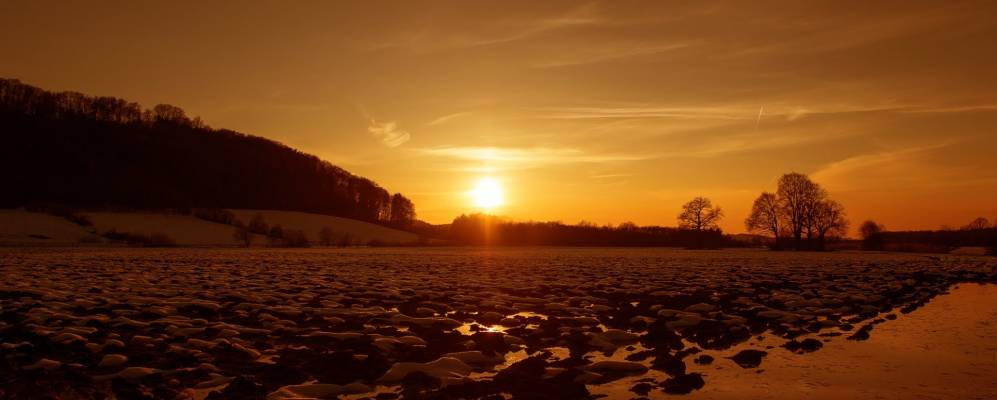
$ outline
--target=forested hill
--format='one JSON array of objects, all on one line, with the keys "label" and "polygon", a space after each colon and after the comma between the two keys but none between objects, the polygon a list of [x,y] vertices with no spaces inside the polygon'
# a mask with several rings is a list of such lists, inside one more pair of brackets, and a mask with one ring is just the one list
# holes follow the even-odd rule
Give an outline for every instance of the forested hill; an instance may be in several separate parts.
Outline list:
[{"label": "forested hill", "polygon": [[86,206],[146,209],[181,208],[225,208],[291,210],[325,214],[400,226],[409,224],[415,217],[414,205],[401,194],[393,195],[372,181],[352,174],[323,160],[268,139],[228,130],[207,128],[198,118],[188,118],[182,109],[167,104],[144,110],[139,104],[112,97],[95,97],[73,92],[50,92],[9,79],[0,79],[0,181],[3,185],[0,207],[15,207],[35,203],[54,203]]}]

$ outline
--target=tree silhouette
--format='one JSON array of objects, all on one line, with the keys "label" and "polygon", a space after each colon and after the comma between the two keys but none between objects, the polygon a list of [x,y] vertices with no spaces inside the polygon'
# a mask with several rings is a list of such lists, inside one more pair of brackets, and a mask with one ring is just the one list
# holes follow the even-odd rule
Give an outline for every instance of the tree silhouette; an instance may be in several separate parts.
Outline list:
[{"label": "tree silhouette", "polygon": [[279,224],[274,224],[270,229],[267,235],[268,242],[272,246],[278,246],[282,244],[284,237],[284,232],[283,227]]},{"label": "tree silhouette", "polygon": [[872,220],[866,220],[859,226],[859,234],[863,241],[862,247],[867,250],[879,250],[882,248],[883,240],[881,233],[885,231],[885,227],[881,224],[877,223]]},{"label": "tree silhouette", "polygon": [[253,233],[249,231],[245,224],[237,220],[234,225],[233,239],[241,244],[245,247],[250,247],[254,239]]},{"label": "tree silhouette", "polygon": [[754,201],[750,215],[745,219],[745,227],[750,232],[755,232],[770,233],[775,239],[775,247],[779,249],[779,239],[781,232],[781,226],[780,222],[782,218],[780,203],[776,195],[768,192],[764,192]]},{"label": "tree silhouette", "polygon": [[573,246],[665,246],[695,248],[718,248],[737,244],[718,229],[695,230],[671,227],[649,226],[639,226],[631,222],[624,222],[615,227],[610,225],[596,226],[590,224],[568,225],[558,222],[510,222],[494,216],[482,214],[460,215],[450,224],[449,237],[454,244],[477,245],[550,245]]},{"label": "tree silhouette", "polygon": [[814,207],[812,214],[812,225],[817,237],[817,250],[825,250],[826,237],[830,235],[837,236],[844,236],[847,232],[849,223],[845,215],[844,207],[835,201],[831,200],[824,200],[817,203]]},{"label": "tree silhouette", "polygon": [[963,230],[973,230],[986,229],[991,227],[989,220],[983,217],[978,217],[973,220],[968,224],[962,227]]},{"label": "tree silhouette", "polygon": [[390,208],[390,220],[392,225],[404,228],[410,227],[416,217],[414,203],[400,193],[396,193],[391,197]]},{"label": "tree silhouette", "polygon": [[802,249],[802,232],[807,231],[812,237],[814,213],[817,205],[823,198],[824,194],[822,189],[805,175],[798,173],[789,173],[782,176],[778,183],[777,195],[781,203],[783,214],[788,223],[788,227],[793,236],[796,249]]},{"label": "tree silhouette", "polygon": [[[87,207],[118,207],[132,209],[274,209],[327,214],[384,224],[408,226],[415,217],[414,205],[399,194],[396,208],[394,197],[386,190],[368,179],[354,175],[327,162],[274,141],[229,130],[208,128],[199,118],[191,118],[180,108],[165,104],[144,110],[136,103],[110,97],[97,97],[71,92],[50,92],[10,79],[0,79],[0,137],[0,180],[8,189],[0,199],[0,207],[17,207],[38,203],[56,203]],[[228,219],[221,213],[203,212],[205,218]]]},{"label": "tree silhouette", "polygon": [[678,216],[679,227],[699,231],[718,228],[717,224],[723,216],[723,210],[718,206],[714,207],[709,199],[704,197],[697,197],[682,206],[682,212]]},{"label": "tree silhouette", "polygon": [[264,235],[268,235],[270,231],[270,227],[266,222],[263,215],[260,213],[258,213],[253,216],[248,225],[247,228],[252,233]]},{"label": "tree silhouette", "polygon": [[320,242],[323,246],[328,247],[332,245],[335,239],[335,233],[331,227],[326,226],[321,229],[318,236]]},{"label": "tree silhouette", "polygon": [[[782,237],[793,237],[794,249],[814,248],[823,251],[828,237],[843,236],[847,234],[848,222],[842,205],[828,198],[828,192],[804,175],[799,173],[787,173],[779,179],[777,193],[764,192],[754,201],[750,215],[745,221],[746,229],[751,232],[771,233],[775,238],[775,248],[780,248]],[[805,232],[806,243],[802,240]]]}]

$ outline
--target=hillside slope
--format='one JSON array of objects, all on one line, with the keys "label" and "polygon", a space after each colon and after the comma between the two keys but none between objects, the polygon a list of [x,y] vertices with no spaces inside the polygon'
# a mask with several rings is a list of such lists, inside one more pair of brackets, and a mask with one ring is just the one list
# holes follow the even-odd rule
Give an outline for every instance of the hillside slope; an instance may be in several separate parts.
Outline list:
[{"label": "hillside slope", "polygon": [[[179,246],[209,247],[231,247],[242,245],[233,238],[234,227],[219,223],[207,221],[190,216],[172,213],[132,212],[79,212],[94,224],[86,229],[61,218],[42,213],[25,211],[21,209],[0,209],[0,246],[62,246],[115,244],[101,235],[112,232],[150,236],[155,234],[164,235]],[[231,210],[240,220],[247,221],[259,213],[271,225],[280,225],[285,229],[301,230],[313,245],[319,245],[319,231],[326,227],[332,229],[334,244],[344,244],[344,237],[350,245],[385,244],[413,244],[419,241],[418,235],[362,221],[317,214],[268,210]],[[254,234],[253,247],[260,247],[268,245],[267,237]]]},{"label": "hillside slope", "polygon": [[281,225],[283,229],[291,229],[303,231],[307,238],[314,243],[319,242],[319,233],[322,229],[327,227],[331,229],[333,234],[333,241],[337,243],[344,239],[355,245],[365,245],[373,241],[385,244],[412,244],[419,241],[419,235],[357,220],[332,216],[289,211],[232,209],[237,219],[249,222],[256,214],[260,214],[269,225]]},{"label": "hillside slope", "polygon": [[0,209],[0,245],[37,246],[57,245],[62,246],[80,244],[84,242],[101,242],[100,238],[85,229],[62,218],[40,213],[28,212],[22,209]]},{"label": "hillside slope", "polygon": [[414,204],[401,194],[392,194],[372,181],[352,174],[330,163],[272,140],[228,130],[207,128],[198,118],[188,118],[183,110],[173,106],[161,104],[149,109],[114,97],[94,97],[72,92],[50,92],[10,79],[0,79],[0,178],[6,189],[4,196],[0,196],[0,208],[11,208],[47,203],[102,209],[108,206],[129,209],[159,210],[164,209],[221,208],[287,210],[330,215],[404,227],[415,219]]}]

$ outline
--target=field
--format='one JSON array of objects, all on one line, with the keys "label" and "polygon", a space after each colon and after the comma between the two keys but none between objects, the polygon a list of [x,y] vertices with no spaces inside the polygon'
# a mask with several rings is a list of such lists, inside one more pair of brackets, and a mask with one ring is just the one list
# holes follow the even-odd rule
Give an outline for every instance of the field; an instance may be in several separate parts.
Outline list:
[{"label": "field", "polygon": [[[687,394],[691,397],[743,398],[735,378],[762,382],[771,398],[806,398],[798,383],[765,372],[769,364],[783,359],[814,366],[837,359],[817,356],[873,343],[879,331],[917,319],[920,308],[959,283],[997,283],[997,261],[987,257],[906,255],[848,252],[822,254],[755,251],[690,251],[659,249],[475,248],[286,249],[0,249],[0,399],[45,398],[189,399],[396,398],[528,398],[659,397]],[[997,383],[986,371],[977,377],[947,377],[962,387],[935,397],[962,398],[997,394]],[[883,392],[900,399],[925,388],[914,387]],[[997,303],[989,290],[966,307]],[[993,367],[997,352],[991,344],[981,355]],[[822,396],[852,397],[853,393],[833,388]],[[834,368],[862,368],[862,364],[838,365]]]}]

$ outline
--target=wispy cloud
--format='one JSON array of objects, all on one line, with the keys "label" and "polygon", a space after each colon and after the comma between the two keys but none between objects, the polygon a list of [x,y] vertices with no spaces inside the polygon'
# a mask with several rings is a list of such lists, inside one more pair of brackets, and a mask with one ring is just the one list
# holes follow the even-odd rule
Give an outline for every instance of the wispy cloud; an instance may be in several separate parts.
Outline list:
[{"label": "wispy cloud", "polygon": [[927,184],[935,185],[965,180],[970,174],[960,168],[942,165],[931,161],[928,157],[937,151],[954,144],[951,140],[942,143],[898,149],[858,155],[828,164],[810,175],[813,179],[836,190],[857,191],[873,189],[882,190],[895,186],[922,187]]},{"label": "wispy cloud", "polygon": [[553,148],[543,147],[521,148],[493,147],[439,147],[435,148],[420,149],[424,154],[468,161],[477,163],[462,169],[483,170],[496,170],[523,169],[562,164],[585,163],[603,163],[644,160],[651,157],[647,156],[624,154],[590,154],[576,148]]},{"label": "wispy cloud", "polygon": [[389,147],[397,147],[407,142],[411,139],[410,133],[400,129],[397,123],[393,121],[381,123],[372,118],[369,118],[368,132],[378,139],[384,144]]},{"label": "wispy cloud", "polygon": [[626,106],[588,107],[582,106],[580,107],[562,107],[540,108],[535,110],[541,113],[538,117],[554,119],[635,119],[658,118],[691,118],[714,119],[743,120],[752,120],[757,114],[752,106],[685,107],[633,106]]},{"label": "wispy cloud", "polygon": [[459,112],[439,117],[427,123],[426,122],[426,126],[434,126],[444,124],[454,119],[466,116],[471,115],[471,112]]},{"label": "wispy cloud", "polygon": [[535,68],[554,68],[593,64],[618,60],[634,57],[657,54],[689,47],[691,43],[675,43],[668,44],[637,46],[622,49],[616,46],[611,46],[603,48],[583,48],[583,54],[566,56],[556,60],[541,62],[534,65]]},{"label": "wispy cloud", "polygon": [[602,24],[607,22],[599,13],[593,2],[566,10],[559,14],[535,18],[500,20],[479,24],[481,28],[458,33],[439,29],[440,27],[433,26],[414,33],[410,32],[368,47],[372,49],[403,48],[418,52],[429,52],[456,49],[464,49],[508,43],[529,39],[546,33],[566,29]]}]

